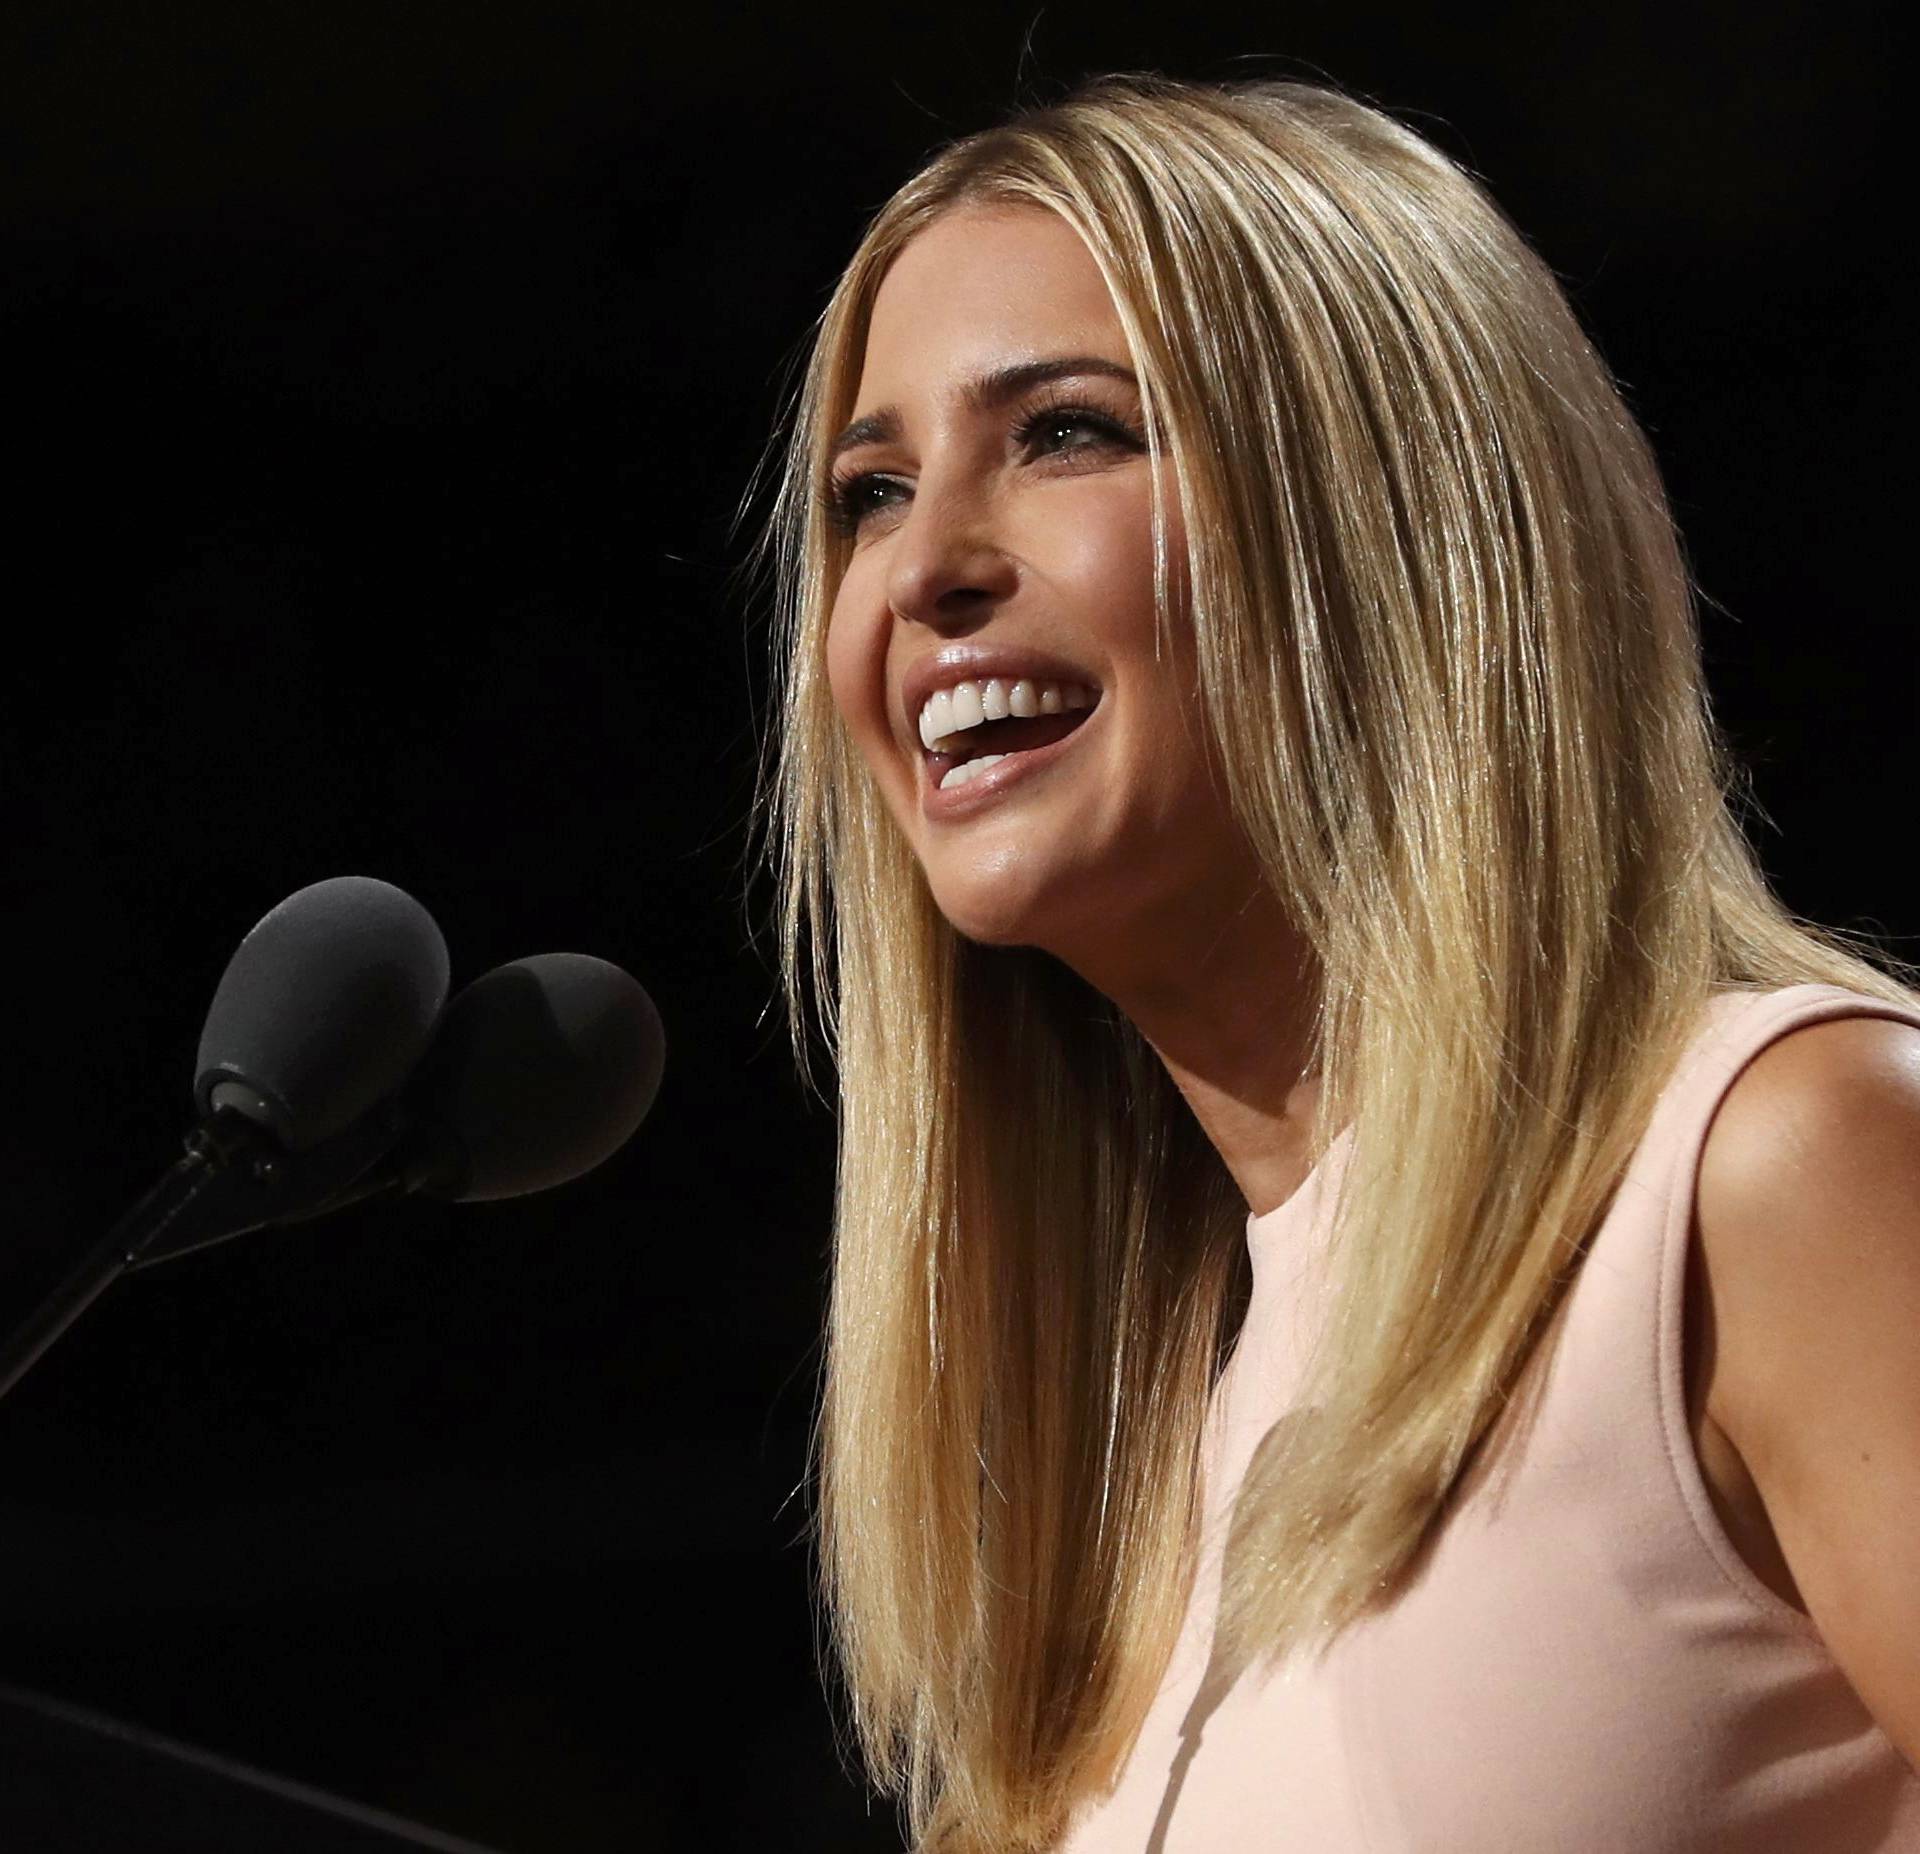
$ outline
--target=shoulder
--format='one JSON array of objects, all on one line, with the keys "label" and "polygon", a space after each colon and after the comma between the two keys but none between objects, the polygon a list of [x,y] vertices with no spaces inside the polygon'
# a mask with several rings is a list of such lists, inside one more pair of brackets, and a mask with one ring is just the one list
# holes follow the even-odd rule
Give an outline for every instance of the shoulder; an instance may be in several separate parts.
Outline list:
[{"label": "shoulder", "polygon": [[[1920,1027],[1885,1018],[1853,1016],[1800,1027],[1763,1048],[1730,1084],[1705,1139],[1696,1192],[1697,1229],[1716,1298],[1740,1324],[1741,1356],[1766,1367],[1730,1384],[1729,1412],[1738,1419],[1744,1397],[1758,1406],[1786,1370],[1815,1363],[1819,1348],[1885,1328],[1877,1310],[1920,1312]],[[1919,1355],[1909,1322],[1903,1349]]]},{"label": "shoulder", "polygon": [[1714,1414],[1749,1470],[1815,1625],[1866,1704],[1909,1759],[1920,1759],[1920,1678],[1904,1645],[1920,1639],[1920,1189],[1920,1027],[1889,1018],[1849,1016],[1800,1027],[1767,1044],[1735,1078],[1714,1117],[1700,1159],[1695,1222],[1719,1330]]},{"label": "shoulder", "polygon": [[[1771,1229],[1770,1249],[1831,1224],[1836,1208],[1897,1211],[1920,1180],[1920,1028],[1895,1019],[1856,1015],[1828,1020],[1791,1030],[1762,1049],[1732,1082],[1715,1115],[1701,1157],[1697,1196],[1702,1238],[1731,1221],[1745,1226],[1758,1217]],[[1816,1238],[1823,1253],[1833,1254],[1831,1238]],[[1738,1246],[1747,1253],[1757,1245],[1748,1239]]]}]

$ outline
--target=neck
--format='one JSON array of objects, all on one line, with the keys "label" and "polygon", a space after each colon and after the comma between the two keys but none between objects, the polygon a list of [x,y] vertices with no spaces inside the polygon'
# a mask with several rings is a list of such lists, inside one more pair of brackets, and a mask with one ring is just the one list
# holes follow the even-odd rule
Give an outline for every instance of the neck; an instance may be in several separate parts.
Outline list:
[{"label": "neck", "polygon": [[1319,1075],[1306,1073],[1317,990],[1313,959],[1263,882],[1246,875],[1222,893],[1185,895],[1151,926],[1132,921],[1125,945],[1072,964],[1128,1016],[1160,1058],[1255,1215],[1265,1214],[1288,1199],[1306,1176],[1318,1112]]}]

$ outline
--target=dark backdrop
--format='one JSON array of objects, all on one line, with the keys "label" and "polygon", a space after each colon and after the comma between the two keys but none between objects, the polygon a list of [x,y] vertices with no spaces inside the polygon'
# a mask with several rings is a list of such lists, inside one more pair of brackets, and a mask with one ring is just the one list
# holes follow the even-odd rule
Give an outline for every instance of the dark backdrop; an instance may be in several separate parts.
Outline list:
[{"label": "dark backdrop", "polygon": [[380,1208],[214,1250],[119,1285],[0,1406],[0,1676],[525,1854],[662,1847],[892,1848],[896,1829],[838,1767],[809,1606],[804,1453],[816,1375],[834,1129],[794,1082],[743,861],[765,635],[728,526],[782,403],[784,374],[867,216],[935,143],[1098,69],[1327,75],[1400,112],[1478,170],[1556,268],[1654,437],[1709,604],[1703,623],[1717,711],[1754,769],[1762,856],[1790,904],[1815,918],[1901,935],[1915,924],[1905,762],[1912,708],[1907,521],[1884,478],[1905,447],[1894,390],[1909,384],[1906,267],[1880,231],[1877,187],[1894,148],[1895,66],[1870,8],[1668,8],[1193,5],[1128,22],[1107,5],[655,11],[636,5],[61,5],[0,13],[0,279],[9,475],[5,664],[11,1022],[0,1314],[107,1224],[174,1156],[202,1013],[233,945],[284,894],[329,874],[376,874],[424,900],[447,930],[456,986],[505,958],[569,947],[628,965],[659,1000],[671,1053],[656,1112],[615,1161],[553,1196],[458,1210]]}]

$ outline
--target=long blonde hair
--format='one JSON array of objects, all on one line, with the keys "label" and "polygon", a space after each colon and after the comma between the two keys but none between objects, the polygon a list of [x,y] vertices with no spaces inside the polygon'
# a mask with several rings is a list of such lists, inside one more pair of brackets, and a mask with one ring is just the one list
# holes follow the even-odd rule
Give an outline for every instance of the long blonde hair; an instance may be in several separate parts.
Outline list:
[{"label": "long blonde hair", "polygon": [[[975,203],[1050,209],[1078,231],[1109,284],[1141,384],[1156,470],[1164,441],[1182,498],[1201,699],[1240,823],[1318,963],[1319,1158],[1341,1128],[1353,1136],[1328,1240],[1333,1299],[1300,1399],[1316,1420],[1271,1433],[1243,1486],[1227,1558],[1220,1635],[1227,1673],[1327,1641],[1392,1595],[1562,1294],[1707,998],[1813,980],[1913,1003],[1915,973],[1866,941],[1795,918],[1770,891],[1735,814],[1751,798],[1709,715],[1690,584],[1652,452],[1550,271],[1471,176],[1391,116],[1329,88],[1274,80],[1215,85],[1113,75],[940,151],[874,217],[818,321],[758,559],[774,563],[778,710],[761,795],[796,1054],[805,1070],[810,1001],[837,1067],[840,1120],[832,1286],[817,1450],[823,1602],[869,1772],[905,1803],[916,1847],[998,1854],[1049,1846],[1079,1799],[1117,1776],[1162,1674],[1189,1590],[1201,1420],[1245,1301],[1247,1206],[1149,1047],[1123,1015],[1045,952],[971,944],[948,926],[830,702],[822,640],[845,557],[818,505],[828,441],[851,413],[874,294],[897,252],[941,213]],[[1164,509],[1155,501],[1156,586],[1165,601]]]}]

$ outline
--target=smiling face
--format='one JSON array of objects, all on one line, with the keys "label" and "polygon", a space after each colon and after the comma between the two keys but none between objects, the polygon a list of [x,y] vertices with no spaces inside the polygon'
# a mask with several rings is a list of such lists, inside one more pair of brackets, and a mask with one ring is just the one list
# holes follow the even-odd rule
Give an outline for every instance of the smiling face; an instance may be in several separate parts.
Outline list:
[{"label": "smiling face", "polygon": [[[1156,659],[1149,460],[1125,337],[1100,273],[1076,232],[1041,208],[971,207],[953,210],[915,237],[893,262],[876,295],[848,443],[834,465],[841,513],[852,526],[847,566],[829,619],[827,669],[836,707],[924,870],[937,906],[961,934],[984,943],[1046,947],[1092,979],[1150,956],[1250,881],[1251,860],[1205,759],[1184,590],[1184,543],[1170,457],[1161,458],[1174,606],[1167,654]],[[1006,757],[970,776],[962,762],[998,752]],[[1037,379],[1034,365],[1065,362],[1071,367]]]}]

